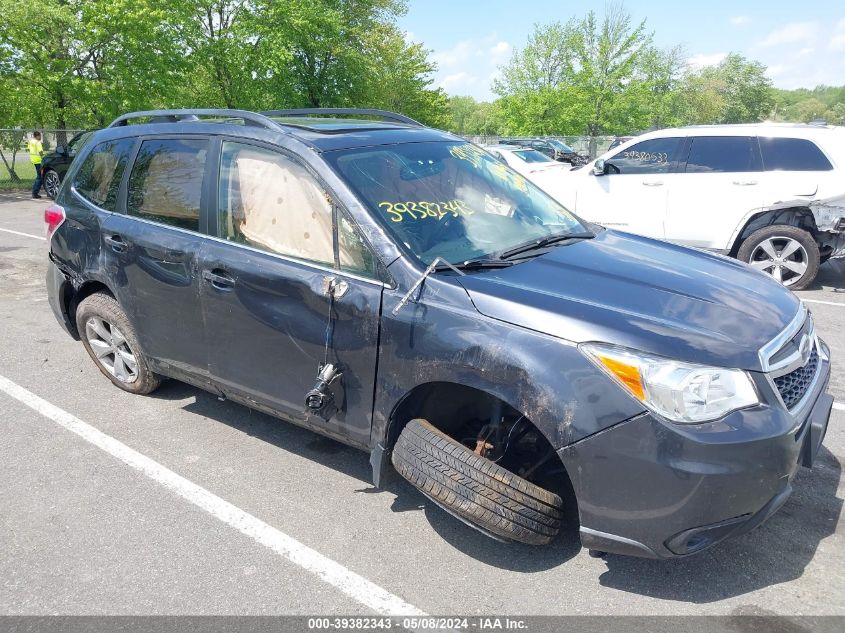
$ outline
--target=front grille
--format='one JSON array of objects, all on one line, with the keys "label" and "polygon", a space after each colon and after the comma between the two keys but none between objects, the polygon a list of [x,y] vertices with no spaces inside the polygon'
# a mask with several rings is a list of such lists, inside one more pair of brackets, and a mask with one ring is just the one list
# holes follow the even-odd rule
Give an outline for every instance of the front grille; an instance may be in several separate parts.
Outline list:
[{"label": "front grille", "polygon": [[808,361],[804,366],[789,373],[774,379],[775,384],[787,409],[791,409],[795,407],[806,393],[814,378],[819,364],[819,358],[815,346]]}]

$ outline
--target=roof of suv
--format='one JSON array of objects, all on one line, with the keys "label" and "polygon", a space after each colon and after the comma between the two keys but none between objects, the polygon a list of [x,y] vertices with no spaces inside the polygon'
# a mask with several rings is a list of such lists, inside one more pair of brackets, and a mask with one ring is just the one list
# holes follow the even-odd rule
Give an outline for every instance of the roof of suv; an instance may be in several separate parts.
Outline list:
[{"label": "roof of suv", "polygon": [[[180,131],[196,131],[198,125],[203,125],[203,132],[209,132],[208,125],[219,126],[243,130],[248,125],[253,131],[257,128],[263,128],[272,133],[279,133],[297,138],[320,152],[370,146],[415,142],[464,140],[449,133],[427,127],[405,116],[387,111],[367,109],[314,108],[306,109],[269,111],[260,113],[240,110],[190,109],[149,111],[130,113],[117,118],[108,128],[126,127],[131,120],[144,119],[143,128],[154,126],[155,131],[170,132],[175,128]],[[150,133],[146,128],[141,133]]]}]

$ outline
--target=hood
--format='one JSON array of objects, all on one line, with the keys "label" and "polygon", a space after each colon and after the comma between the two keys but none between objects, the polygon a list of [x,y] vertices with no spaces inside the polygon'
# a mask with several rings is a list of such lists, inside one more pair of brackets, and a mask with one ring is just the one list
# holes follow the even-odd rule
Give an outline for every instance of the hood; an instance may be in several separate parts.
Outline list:
[{"label": "hood", "polygon": [[603,341],[690,362],[759,371],[758,351],[793,320],[801,305],[797,297],[770,277],[733,260],[647,238],[606,230],[591,239],[557,247],[544,255],[508,268],[471,273],[459,278],[477,310],[489,317],[575,342]]}]

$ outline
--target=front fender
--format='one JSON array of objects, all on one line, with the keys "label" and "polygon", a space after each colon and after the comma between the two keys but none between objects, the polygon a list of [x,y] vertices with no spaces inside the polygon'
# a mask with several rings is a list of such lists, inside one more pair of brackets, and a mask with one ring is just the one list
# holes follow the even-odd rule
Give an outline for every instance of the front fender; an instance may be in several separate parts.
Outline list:
[{"label": "front fender", "polygon": [[417,386],[433,382],[449,382],[473,388],[490,394],[509,404],[532,422],[556,450],[641,413],[643,408],[586,358],[573,343],[482,316],[473,308],[463,288],[445,278],[429,278],[423,288],[423,297],[407,305],[395,315],[391,312],[401,299],[400,292],[385,293],[371,444],[386,446],[391,415],[399,403]]}]

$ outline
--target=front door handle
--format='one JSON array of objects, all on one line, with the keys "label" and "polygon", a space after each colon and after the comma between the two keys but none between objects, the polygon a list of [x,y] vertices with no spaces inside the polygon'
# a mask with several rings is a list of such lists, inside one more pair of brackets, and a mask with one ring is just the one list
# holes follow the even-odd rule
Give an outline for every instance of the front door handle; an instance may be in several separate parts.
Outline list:
[{"label": "front door handle", "polygon": [[116,252],[125,252],[127,249],[127,244],[120,235],[116,234],[111,235],[104,236],[104,241]]},{"label": "front door handle", "polygon": [[349,290],[349,283],[334,276],[326,276],[323,280],[322,288],[323,292],[326,296],[332,296],[337,299],[342,297]]},{"label": "front door handle", "polygon": [[752,181],[733,181],[732,185],[741,186],[749,186],[758,185],[757,181],[756,181],[750,180]]},{"label": "front door handle", "polygon": [[228,291],[233,289],[235,285],[235,279],[222,269],[215,269],[211,270],[203,270],[202,275],[203,279],[207,281],[215,288],[222,291]]},{"label": "front door handle", "polygon": [[641,183],[645,186],[654,187],[663,186],[664,183],[661,181],[644,181]]}]

